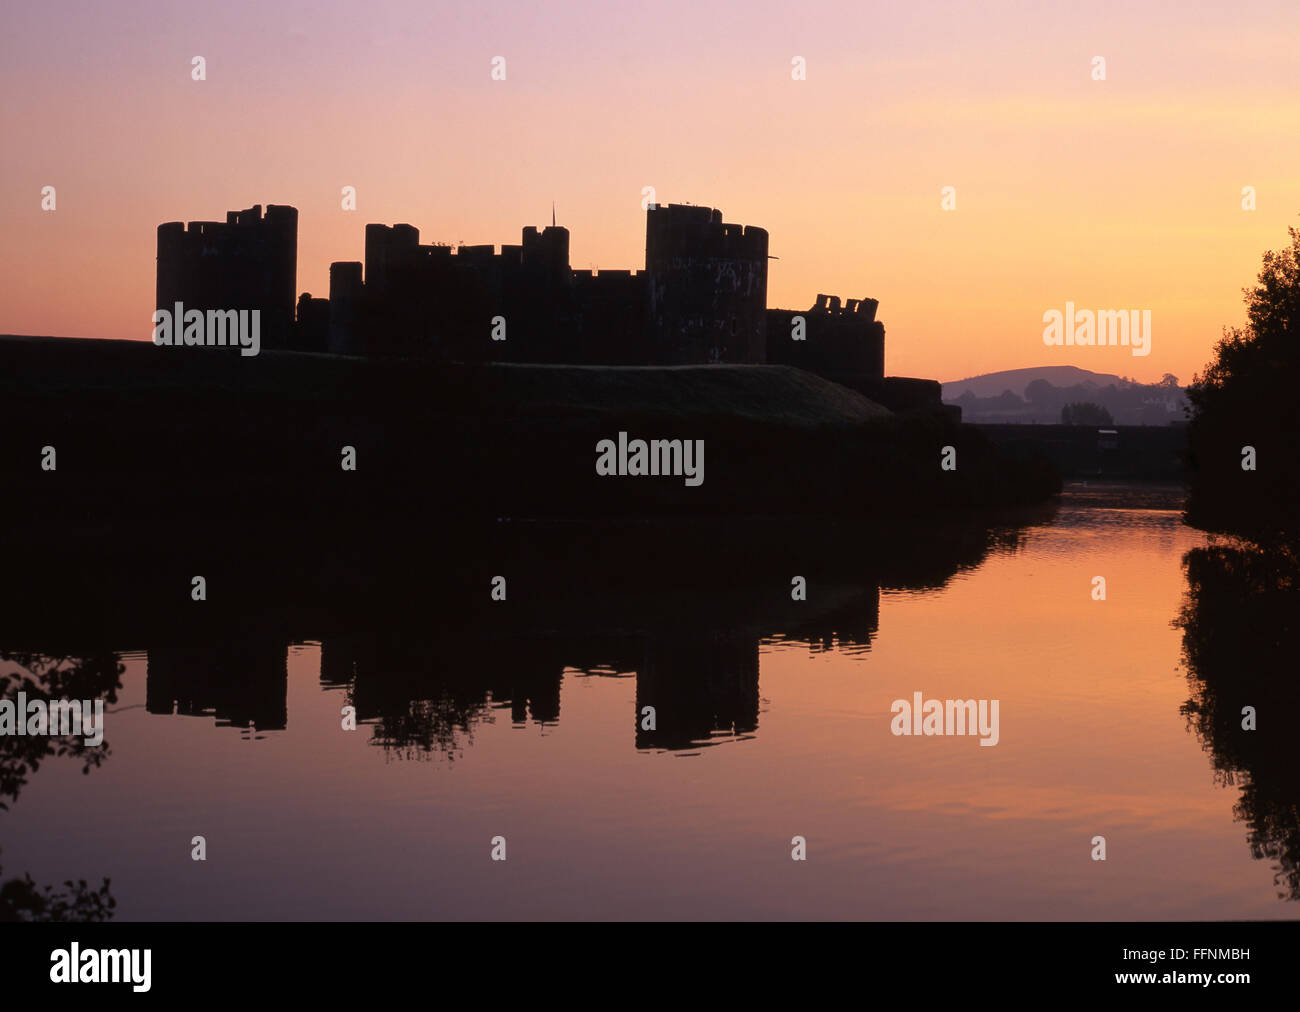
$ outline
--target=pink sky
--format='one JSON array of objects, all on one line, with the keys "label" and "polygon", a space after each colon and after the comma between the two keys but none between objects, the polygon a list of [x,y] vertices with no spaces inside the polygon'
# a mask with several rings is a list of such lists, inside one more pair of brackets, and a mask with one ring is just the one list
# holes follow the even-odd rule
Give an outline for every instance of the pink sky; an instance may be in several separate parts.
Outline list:
[{"label": "pink sky", "polygon": [[[818,292],[880,299],[888,373],[951,379],[1005,368],[1069,364],[1151,380],[1172,371],[1185,382],[1204,365],[1222,326],[1242,323],[1241,288],[1254,280],[1263,250],[1282,246],[1300,208],[1299,8],[1292,3],[1155,3],[900,5],[664,2],[634,10],[606,4],[256,3],[193,4],[138,2],[93,8],[59,1],[10,7],[0,17],[0,181],[0,332],[147,339],[153,305],[155,230],[160,221],[216,219],[254,203],[291,203],[300,209],[299,290],[325,296],[330,261],[361,259],[365,223],[410,221],[426,242],[517,243],[522,225],[548,223],[552,200],[571,235],[574,267],[641,267],[643,259],[642,187],[653,186],[659,200],[720,206],[728,221],[764,226],[771,233],[770,305],[806,309]],[[1043,346],[1043,314],[1070,301],[1081,307],[1152,311],[1152,352]],[[342,186],[357,187],[357,211],[340,209]],[[57,211],[41,211],[41,188],[56,186]],[[206,58],[206,81],[190,79],[192,56]],[[492,57],[506,57],[506,81],[490,79]],[[940,209],[942,187],[956,187],[956,210]],[[1257,211],[1242,210],[1242,187],[1256,188]],[[806,59],[807,80],[791,79],[792,57]],[[1092,80],[1093,57],[1106,58],[1106,81]]]}]

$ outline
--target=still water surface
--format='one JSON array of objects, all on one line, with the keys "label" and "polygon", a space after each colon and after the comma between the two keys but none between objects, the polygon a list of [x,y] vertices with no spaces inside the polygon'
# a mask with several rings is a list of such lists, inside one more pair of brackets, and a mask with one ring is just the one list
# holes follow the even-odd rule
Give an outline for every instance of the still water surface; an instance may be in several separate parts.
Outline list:
[{"label": "still water surface", "polygon": [[[401,677],[368,687],[364,662],[328,641],[293,644],[263,665],[256,689],[223,688],[220,671],[196,687],[185,651],[131,652],[107,724],[112,757],[85,776],[76,762],[48,759],[0,819],[5,877],[27,871],[39,882],[110,876],[119,919],[851,918],[856,919],[1199,919],[1296,917],[1272,859],[1253,857],[1239,803],[1243,786],[1216,775],[1210,750],[1182,708],[1192,695],[1177,618],[1189,592],[1182,557],[1207,539],[1181,524],[1177,489],[1070,485],[1053,516],[932,588],[886,588],[824,638],[767,635],[751,643],[718,630],[685,646],[628,648],[615,642],[456,648],[454,667],[413,651]],[[891,703],[919,691],[927,698],[999,699],[1000,742],[981,748],[976,737],[897,737],[890,733]],[[704,688],[668,688],[673,664],[690,666]],[[658,700],[657,731],[638,729],[639,707]],[[341,729],[341,709],[353,704],[362,716],[357,731]],[[208,860],[192,862],[190,839],[205,836]],[[506,837],[507,861],[489,860],[494,836]],[[790,860],[793,836],[807,839],[807,861]],[[1092,861],[1093,836],[1106,837],[1107,861]],[[1105,576],[1106,601],[1093,601],[1093,577]],[[529,667],[524,680],[494,668]]]}]

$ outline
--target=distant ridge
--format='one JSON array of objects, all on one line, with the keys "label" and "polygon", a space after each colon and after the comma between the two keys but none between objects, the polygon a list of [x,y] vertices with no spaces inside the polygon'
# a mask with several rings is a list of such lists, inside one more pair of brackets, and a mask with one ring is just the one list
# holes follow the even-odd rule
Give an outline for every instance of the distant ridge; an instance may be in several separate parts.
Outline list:
[{"label": "distant ridge", "polygon": [[1081,405],[1089,405],[1088,417],[1119,425],[1161,426],[1185,423],[1188,406],[1184,390],[1178,385],[1176,377],[1166,374],[1159,383],[1146,383],[1067,365],[1007,370],[940,384],[943,403],[960,408],[963,421],[978,424],[1058,424]]},{"label": "distant ridge", "polygon": [[1120,387],[1131,385],[1117,375],[1098,373],[1075,366],[1061,365],[1016,369],[984,374],[942,384],[942,397],[944,401],[953,401],[969,390],[977,397],[995,397],[1007,390],[1024,397],[1025,388],[1034,380],[1042,379],[1059,388],[1091,383],[1102,389],[1110,384]]}]

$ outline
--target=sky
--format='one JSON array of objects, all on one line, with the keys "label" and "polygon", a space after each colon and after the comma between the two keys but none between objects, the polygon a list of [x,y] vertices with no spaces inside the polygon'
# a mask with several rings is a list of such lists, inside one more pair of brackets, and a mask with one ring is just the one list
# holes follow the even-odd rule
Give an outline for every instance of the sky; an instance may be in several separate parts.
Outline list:
[{"label": "sky", "polygon": [[[569,228],[574,268],[639,268],[644,264],[644,198],[720,207],[726,221],[765,227],[772,237],[768,305],[808,309],[818,293],[879,299],[888,374],[953,379],[1004,369],[1067,364],[1154,382],[1170,372],[1186,383],[1205,366],[1223,328],[1244,323],[1241,289],[1254,281],[1263,251],[1283,247],[1300,211],[1300,4],[1286,2],[898,3],[828,2],[490,3],[223,0],[206,5],[146,0],[105,5],[55,1],[5,5],[0,21],[0,332],[144,340],[151,336],[157,224],[170,220],[224,220],[225,211],[276,202],[300,208],[298,291],[327,296],[330,261],[363,259],[364,224],[411,222],[425,242],[518,243],[521,227],[558,221]],[[1044,345],[1044,313],[1078,308],[1151,311],[1151,351]],[[342,209],[342,187],[356,187],[356,211]],[[41,209],[44,186],[55,187],[55,210]],[[206,80],[192,80],[193,57],[204,57]],[[505,80],[492,80],[492,60],[505,57]],[[1243,209],[1243,187],[1254,187],[1255,210]],[[943,187],[953,187],[955,208],[943,209]]]}]

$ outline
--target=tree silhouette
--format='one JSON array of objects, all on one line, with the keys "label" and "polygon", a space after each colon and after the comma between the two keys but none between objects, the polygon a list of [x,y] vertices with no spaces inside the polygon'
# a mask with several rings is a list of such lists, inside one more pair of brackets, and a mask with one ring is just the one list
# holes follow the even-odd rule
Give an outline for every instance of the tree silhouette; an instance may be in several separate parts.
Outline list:
[{"label": "tree silhouette", "polygon": [[1055,386],[1045,379],[1040,378],[1032,381],[1026,385],[1024,392],[1025,399],[1032,403],[1044,403],[1049,401],[1056,392]]},{"label": "tree silhouette", "polygon": [[110,880],[105,878],[100,888],[92,889],[84,879],[76,881],[66,880],[61,891],[49,886],[39,887],[28,874],[0,883],[0,922],[102,922],[110,919],[116,903],[110,892]]},{"label": "tree silhouette", "polygon": [[[20,691],[31,699],[103,699],[115,703],[124,667],[117,653],[105,653],[82,659],[25,652],[0,651],[0,661],[17,669],[0,672],[0,698],[15,699]],[[0,922],[27,921],[65,921],[88,922],[109,920],[116,905],[107,877],[98,888],[91,888],[85,880],[65,880],[62,889],[38,885],[28,874],[0,882]],[[108,742],[89,748],[82,737],[51,735],[0,735],[0,797],[15,801],[29,778],[47,757],[72,756],[81,759],[86,774],[109,756]],[[10,807],[0,799],[0,811]]]},{"label": "tree silhouette", "polygon": [[[30,699],[93,699],[101,697],[114,704],[124,668],[118,654],[110,653],[84,658],[57,657],[42,654],[0,651],[0,661],[16,665],[18,670],[0,673],[0,698],[14,699],[20,691]],[[107,741],[94,748],[87,747],[82,737],[50,735],[2,735],[0,739],[0,811],[9,809],[3,798],[15,800],[30,775],[36,771],[43,760],[52,756],[73,756],[82,759],[84,773],[101,763],[110,755]]]},{"label": "tree silhouette", "polygon": [[1208,529],[1241,534],[1261,542],[1283,542],[1300,531],[1300,503],[1297,476],[1300,472],[1300,443],[1293,437],[1300,419],[1300,401],[1295,397],[1300,376],[1300,230],[1289,228],[1290,244],[1286,249],[1266,252],[1256,286],[1244,290],[1248,322],[1245,328],[1225,328],[1211,362],[1187,390],[1193,414],[1189,426],[1192,475],[1187,519]]},{"label": "tree silhouette", "polygon": [[1068,425],[1090,426],[1109,425],[1113,424],[1113,418],[1110,412],[1104,407],[1093,402],[1073,402],[1063,406],[1061,413],[1061,424]]},{"label": "tree silhouette", "polygon": [[1191,550],[1184,556],[1188,593],[1176,625],[1182,629],[1184,658],[1191,695],[1181,709],[1210,758],[1216,783],[1240,790],[1233,815],[1247,825],[1247,843],[1254,858],[1272,864],[1280,898],[1300,901],[1300,748],[1286,716],[1300,707],[1300,683],[1291,674],[1300,644],[1300,566],[1293,552],[1225,544]]}]

